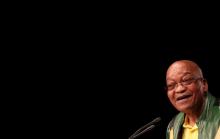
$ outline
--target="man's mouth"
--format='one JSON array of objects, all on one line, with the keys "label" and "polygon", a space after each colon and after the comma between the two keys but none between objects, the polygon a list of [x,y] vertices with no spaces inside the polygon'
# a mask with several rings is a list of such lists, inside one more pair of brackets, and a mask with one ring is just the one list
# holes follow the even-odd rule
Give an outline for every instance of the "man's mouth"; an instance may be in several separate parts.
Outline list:
[{"label": "man's mouth", "polygon": [[184,95],[177,97],[176,101],[184,100],[189,98],[193,95]]}]

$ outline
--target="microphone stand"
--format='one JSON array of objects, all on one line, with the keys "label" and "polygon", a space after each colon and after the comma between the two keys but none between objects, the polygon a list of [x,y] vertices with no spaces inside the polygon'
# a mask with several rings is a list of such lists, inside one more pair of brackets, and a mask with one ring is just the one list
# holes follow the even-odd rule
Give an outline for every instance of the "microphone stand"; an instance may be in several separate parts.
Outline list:
[{"label": "microphone stand", "polygon": [[161,118],[159,117],[155,118],[154,120],[140,128],[129,137],[128,139],[134,139],[147,132],[151,130],[156,127],[156,124],[161,121]]}]

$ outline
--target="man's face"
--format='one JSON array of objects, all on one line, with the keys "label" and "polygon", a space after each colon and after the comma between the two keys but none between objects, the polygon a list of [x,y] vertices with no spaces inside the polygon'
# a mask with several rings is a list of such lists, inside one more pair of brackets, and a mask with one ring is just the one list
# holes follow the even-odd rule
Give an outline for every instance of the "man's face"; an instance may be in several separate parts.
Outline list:
[{"label": "man's face", "polygon": [[195,111],[202,106],[204,99],[204,94],[207,90],[207,83],[203,79],[196,68],[192,66],[185,63],[177,63],[173,65],[168,69],[167,74],[166,80],[168,89],[167,92],[168,97],[173,106],[178,110],[186,113]]}]

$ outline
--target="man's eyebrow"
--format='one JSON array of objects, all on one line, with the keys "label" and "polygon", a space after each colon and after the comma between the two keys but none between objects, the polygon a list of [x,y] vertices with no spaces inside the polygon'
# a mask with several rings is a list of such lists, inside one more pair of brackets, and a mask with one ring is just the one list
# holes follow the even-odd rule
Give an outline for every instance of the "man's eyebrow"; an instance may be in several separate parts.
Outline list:
[{"label": "man's eyebrow", "polygon": [[172,82],[177,82],[173,79],[167,79],[166,82],[169,82],[167,81]]}]

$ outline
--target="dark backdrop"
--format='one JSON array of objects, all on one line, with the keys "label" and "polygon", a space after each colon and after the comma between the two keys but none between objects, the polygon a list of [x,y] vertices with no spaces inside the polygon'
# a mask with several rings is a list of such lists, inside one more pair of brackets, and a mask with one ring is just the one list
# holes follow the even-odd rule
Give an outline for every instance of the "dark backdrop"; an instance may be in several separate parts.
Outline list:
[{"label": "dark backdrop", "polygon": [[[55,136],[60,135],[61,137],[68,136],[78,136],[81,138],[127,138],[139,128],[157,117],[161,117],[162,121],[157,128],[148,134],[143,135],[141,138],[165,138],[166,129],[167,125],[171,119],[177,112],[169,102],[164,89],[165,83],[165,78],[166,70],[171,63],[177,60],[184,59],[189,59],[198,63],[202,69],[205,77],[208,80],[210,92],[216,97],[220,97],[218,89],[220,76],[219,63],[219,55],[218,49],[210,46],[180,46],[176,47],[172,46],[159,46],[136,41],[130,41],[128,38],[125,42],[131,47],[120,48],[118,47],[103,47],[80,48],[80,50],[72,50],[59,55],[55,54],[58,59],[53,59],[54,65],[46,72],[42,69],[43,72],[42,80],[39,79],[39,84],[36,88],[42,84],[48,86],[38,91],[40,94],[33,97],[38,113],[34,111],[34,121],[37,129],[44,132]],[[46,60],[45,67],[51,62]],[[141,46],[141,48],[135,47],[136,46]]]},{"label": "dark backdrop", "polygon": [[[137,10],[132,6],[125,6],[123,2],[123,6],[119,6],[120,13],[113,6],[108,9],[104,6],[97,5],[103,9],[97,9],[89,4],[90,10],[83,4],[82,9],[76,11],[74,15],[65,8],[65,13],[59,15],[55,13],[54,19],[52,19],[53,10],[48,14],[43,13],[47,20],[38,22],[35,26],[32,22],[25,33],[23,27],[19,25],[20,32],[26,35],[24,36],[8,32],[18,38],[7,41],[17,44],[11,46],[16,46],[19,44],[29,47],[22,48],[18,47],[14,48],[9,47],[9,55],[5,56],[3,61],[7,62],[9,69],[8,80],[14,82],[15,86],[10,84],[6,87],[10,92],[10,100],[12,95],[16,101],[12,108],[17,107],[16,112],[9,108],[8,111],[14,111],[11,115],[10,120],[13,124],[6,124],[9,126],[23,131],[22,133],[31,133],[32,136],[42,133],[48,133],[48,136],[60,134],[63,139],[69,134],[75,138],[117,138],[115,139],[127,138],[140,127],[159,116],[162,118],[162,125],[152,134],[153,138],[165,138],[165,129],[171,118],[176,112],[169,103],[164,90],[165,76],[165,71],[169,64],[176,60],[183,59],[191,59],[196,61],[202,68],[209,83],[210,90],[214,95],[219,96],[218,90],[219,74],[219,54],[218,49],[213,47],[219,46],[218,37],[218,30],[219,25],[216,18],[209,17],[215,12],[209,14],[202,14],[201,20],[194,22],[191,20],[197,20],[198,16],[194,14],[190,21],[186,20],[178,15],[179,19],[174,18],[163,11],[158,11],[158,15],[153,14],[156,10],[136,7],[141,10]],[[121,7],[127,7],[128,10],[121,9]],[[19,128],[22,124],[27,128]],[[19,123],[14,127],[14,121]],[[10,63],[4,59],[11,59]],[[6,105],[11,104],[9,100]],[[204,24],[205,21],[211,24]],[[102,12],[105,8],[107,12]],[[18,105],[22,101],[22,106]],[[15,90],[10,91],[11,87]],[[60,14],[60,8],[57,8]],[[30,32],[34,32],[33,36]]]},{"label": "dark backdrop", "polygon": [[[60,92],[47,97],[55,103],[54,112],[55,117],[52,123],[57,130],[64,130],[61,136],[65,135],[69,133],[73,136],[79,136],[82,138],[127,138],[139,128],[157,117],[162,117],[160,125],[151,132],[142,136],[149,136],[149,138],[165,138],[166,127],[168,123],[177,112],[169,102],[164,89],[165,83],[165,78],[166,70],[171,63],[177,60],[184,59],[189,59],[198,63],[203,70],[205,78],[208,80],[210,92],[215,96],[220,97],[218,90],[220,76],[219,67],[219,56],[217,48],[209,46],[182,46],[159,46],[152,44],[134,42],[128,39],[124,41],[131,47],[120,48],[111,46],[103,48],[102,47],[80,48],[80,51],[75,51],[76,55],[72,57],[72,53],[68,55],[62,55],[66,60],[60,61],[61,65],[58,69],[62,68],[58,82],[60,83],[55,86],[54,92]],[[50,98],[56,94],[57,99]],[[141,48],[135,47],[136,46],[141,46]],[[105,43],[109,41],[104,40]]]}]

